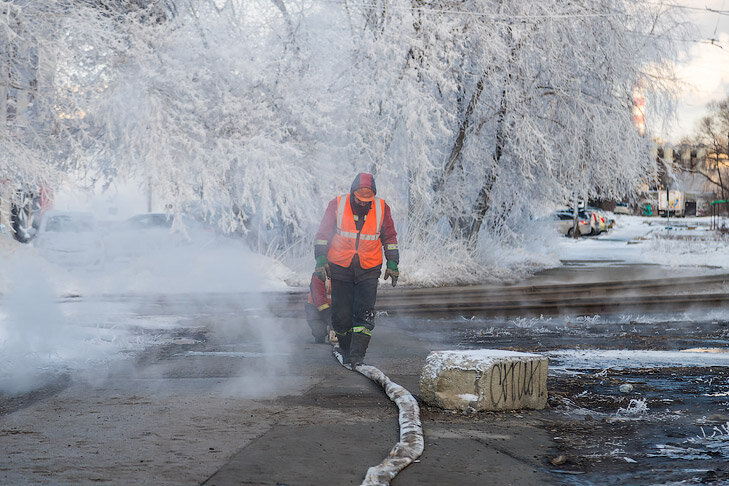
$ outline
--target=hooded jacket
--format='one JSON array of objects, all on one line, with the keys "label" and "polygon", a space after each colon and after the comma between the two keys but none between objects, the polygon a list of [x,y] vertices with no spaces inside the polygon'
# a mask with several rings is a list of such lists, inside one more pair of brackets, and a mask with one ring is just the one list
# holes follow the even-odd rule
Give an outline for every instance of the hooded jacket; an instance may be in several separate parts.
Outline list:
[{"label": "hooded jacket", "polygon": [[[370,188],[376,195],[376,187],[374,177],[367,173],[360,173],[355,178],[350,189],[350,193],[333,198],[328,205],[315,238],[315,257],[328,254],[333,239],[337,231],[338,203],[346,196],[354,219],[356,231],[361,231],[365,223],[364,216],[368,214],[373,206],[378,200],[361,204],[355,199],[354,192],[361,188]],[[384,201],[380,199],[382,206],[382,219],[379,238],[387,260],[399,261],[399,253],[397,243],[397,235],[389,206]],[[335,267],[348,268],[354,271],[359,275],[363,269],[356,254],[349,267],[330,263],[334,279],[343,274]],[[368,274],[375,273],[375,278],[379,277],[380,265],[370,269],[364,269]]]}]

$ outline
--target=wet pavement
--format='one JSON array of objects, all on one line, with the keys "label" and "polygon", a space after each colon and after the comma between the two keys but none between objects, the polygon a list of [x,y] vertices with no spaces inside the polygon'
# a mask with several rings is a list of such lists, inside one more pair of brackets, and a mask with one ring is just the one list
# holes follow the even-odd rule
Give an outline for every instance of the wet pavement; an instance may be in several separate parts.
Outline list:
[{"label": "wet pavement", "polygon": [[584,318],[569,317],[496,321],[443,322],[430,324],[450,328],[452,348],[494,348],[545,353],[551,357],[548,384],[550,408],[540,414],[541,426],[552,433],[556,448],[554,459],[564,456],[548,467],[556,483],[583,485],[621,484],[729,484],[729,358],[729,322],[722,320],[688,320],[683,316],[614,316]]},{"label": "wet pavement", "polygon": [[[7,484],[73,484],[99,482],[118,484],[360,484],[368,467],[380,462],[397,440],[397,409],[376,385],[337,364],[326,345],[313,345],[303,320],[267,316],[264,303],[241,299],[202,306],[188,299],[142,300],[128,318],[145,324],[129,331],[155,344],[96,370],[61,372],[43,386],[21,395],[0,394],[0,482]],[[544,353],[550,356],[549,408],[540,411],[457,413],[421,406],[426,452],[394,480],[392,485],[439,484],[729,484],[729,352],[729,314],[722,309],[686,310],[682,312],[620,315],[524,317],[493,319],[459,315],[436,319],[411,319],[380,314],[367,360],[419,398],[418,377],[427,354],[432,350],[493,348]],[[678,274],[672,268],[624,266],[588,272],[608,280]],[[534,277],[540,283],[590,279],[580,267],[570,266]],[[80,297],[61,304],[77,310],[89,303]]]}]

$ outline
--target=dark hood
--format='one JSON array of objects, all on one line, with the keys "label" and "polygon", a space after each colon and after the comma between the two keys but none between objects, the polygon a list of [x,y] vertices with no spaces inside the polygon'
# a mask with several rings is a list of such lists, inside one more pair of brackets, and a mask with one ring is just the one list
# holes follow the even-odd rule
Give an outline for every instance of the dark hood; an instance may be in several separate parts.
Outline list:
[{"label": "dark hood", "polygon": [[363,188],[368,188],[372,190],[376,194],[377,192],[376,187],[375,180],[372,174],[366,173],[359,173],[355,178],[351,186],[350,193],[354,193],[355,190]]}]

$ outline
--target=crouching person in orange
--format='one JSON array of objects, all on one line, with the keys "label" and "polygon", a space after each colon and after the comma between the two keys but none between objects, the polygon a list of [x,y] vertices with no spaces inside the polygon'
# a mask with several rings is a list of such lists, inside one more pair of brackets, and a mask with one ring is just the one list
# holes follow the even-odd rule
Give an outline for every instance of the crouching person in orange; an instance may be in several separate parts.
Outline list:
[{"label": "crouching person in orange", "polygon": [[398,267],[399,257],[396,232],[389,207],[383,199],[376,197],[376,187],[373,175],[361,172],[355,177],[349,193],[338,196],[331,201],[326,210],[315,239],[316,274],[322,281],[331,276],[332,323],[345,364],[349,364],[353,367],[362,364],[375,325],[374,312],[378,284],[383,262],[383,250],[387,261],[384,279],[392,278],[392,286],[396,285],[399,275]]},{"label": "crouching person in orange", "polygon": [[326,281],[319,279],[317,275],[313,273],[310,284],[310,289],[305,307],[306,319],[314,338],[315,343],[324,343],[331,327],[331,315],[330,298],[327,291]]}]

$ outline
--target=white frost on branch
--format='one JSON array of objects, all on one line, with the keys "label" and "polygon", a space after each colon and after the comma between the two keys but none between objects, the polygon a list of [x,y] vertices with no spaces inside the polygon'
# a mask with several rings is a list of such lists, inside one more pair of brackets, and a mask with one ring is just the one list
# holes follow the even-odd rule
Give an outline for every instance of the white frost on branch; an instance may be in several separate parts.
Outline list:
[{"label": "white frost on branch", "polygon": [[[154,189],[156,196],[178,210],[196,210],[229,231],[240,231],[260,251],[298,247],[305,254],[328,199],[347,190],[355,173],[368,170],[376,174],[379,192],[391,204],[408,266],[416,268],[459,258],[469,273],[497,262],[500,247],[520,248],[527,244],[531,219],[546,207],[576,196],[583,198],[617,198],[631,193],[656,174],[648,137],[640,137],[632,124],[632,92],[642,82],[649,104],[671,98],[669,62],[676,57],[673,40],[684,32],[672,9],[646,1],[608,0],[570,2],[490,0],[479,2],[380,0],[336,3],[301,0],[209,1],[150,1],[105,8],[94,2],[26,2],[0,1],[0,37],[16,51],[35,53],[2,66],[31,66],[18,79],[33,99],[25,126],[6,116],[0,141],[10,158],[0,158],[0,174],[32,182],[72,171],[102,182],[133,174]],[[528,260],[531,249],[514,257]]]}]

